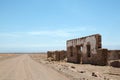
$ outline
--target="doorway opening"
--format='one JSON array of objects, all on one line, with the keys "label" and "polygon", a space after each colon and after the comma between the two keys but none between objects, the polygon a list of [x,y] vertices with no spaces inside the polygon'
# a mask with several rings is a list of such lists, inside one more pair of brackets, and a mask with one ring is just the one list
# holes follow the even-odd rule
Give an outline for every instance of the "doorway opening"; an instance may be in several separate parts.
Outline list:
[{"label": "doorway opening", "polygon": [[82,54],[83,46],[81,45],[77,46],[76,45],[77,51],[77,63],[81,63],[82,59],[81,61],[82,57]]},{"label": "doorway opening", "polygon": [[71,45],[70,50],[70,57],[73,57],[73,47]]},{"label": "doorway opening", "polygon": [[87,57],[91,57],[91,47],[89,43],[87,46]]}]

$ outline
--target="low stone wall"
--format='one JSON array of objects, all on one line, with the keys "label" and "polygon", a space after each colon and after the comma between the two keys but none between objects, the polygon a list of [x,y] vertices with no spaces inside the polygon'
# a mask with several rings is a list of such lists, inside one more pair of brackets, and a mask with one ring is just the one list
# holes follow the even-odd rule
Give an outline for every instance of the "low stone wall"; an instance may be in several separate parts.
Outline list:
[{"label": "low stone wall", "polygon": [[109,50],[108,53],[108,61],[111,60],[116,60],[120,59],[120,50]]},{"label": "low stone wall", "polygon": [[60,60],[64,60],[67,56],[67,55],[66,51],[62,50],[63,51],[60,51],[59,55],[60,53]]},{"label": "low stone wall", "polygon": [[63,51],[48,51],[47,54],[47,58],[51,58],[52,60],[57,61],[64,60],[66,57],[66,51],[62,50]]},{"label": "low stone wall", "polygon": [[108,65],[114,67],[116,67],[120,68],[120,50],[109,50],[108,53]]},{"label": "low stone wall", "polygon": [[47,58],[54,58],[54,52],[52,51],[48,51],[47,54]]}]

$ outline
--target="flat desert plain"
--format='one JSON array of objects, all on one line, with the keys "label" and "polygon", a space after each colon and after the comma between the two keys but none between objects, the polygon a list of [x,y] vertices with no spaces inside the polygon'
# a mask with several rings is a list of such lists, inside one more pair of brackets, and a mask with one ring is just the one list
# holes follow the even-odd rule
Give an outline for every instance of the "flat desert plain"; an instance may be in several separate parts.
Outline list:
[{"label": "flat desert plain", "polygon": [[120,68],[116,68],[108,66],[97,66],[86,64],[77,64],[69,63],[65,61],[49,61],[46,54],[36,54],[32,53],[34,54],[0,54],[0,80],[120,80]]}]

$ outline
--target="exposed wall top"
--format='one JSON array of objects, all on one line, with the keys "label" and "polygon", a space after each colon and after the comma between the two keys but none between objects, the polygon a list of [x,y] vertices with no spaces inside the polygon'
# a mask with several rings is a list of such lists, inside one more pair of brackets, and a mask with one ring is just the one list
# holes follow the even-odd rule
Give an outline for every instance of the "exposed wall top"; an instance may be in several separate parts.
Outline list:
[{"label": "exposed wall top", "polygon": [[67,41],[67,47],[72,47],[70,46],[74,47],[78,46],[82,46],[83,50],[83,52],[86,52],[88,50],[86,49],[87,47],[85,46],[89,44],[91,47],[91,51],[93,54],[96,53],[98,48],[101,48],[101,35],[99,34],[95,34],[93,35],[92,35],[80,38],[72,39]]},{"label": "exposed wall top", "polygon": [[87,36],[79,38],[78,38],[67,40],[68,41],[76,40],[77,39],[83,39],[87,37],[98,36],[102,36],[99,34],[94,34],[92,35]]}]

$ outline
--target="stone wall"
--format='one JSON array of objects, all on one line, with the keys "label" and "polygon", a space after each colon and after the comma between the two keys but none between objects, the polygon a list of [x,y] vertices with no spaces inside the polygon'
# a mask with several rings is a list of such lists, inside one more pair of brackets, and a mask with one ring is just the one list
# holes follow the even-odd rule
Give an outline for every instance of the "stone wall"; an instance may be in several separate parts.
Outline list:
[{"label": "stone wall", "polygon": [[66,51],[62,50],[63,51],[60,51],[59,55],[60,53],[60,60],[64,60],[67,56],[67,55]]},{"label": "stone wall", "polygon": [[82,63],[84,64],[88,64],[99,65],[103,66],[101,65],[106,65],[107,63],[107,56],[108,58],[107,54],[108,50],[106,49],[98,49],[97,52],[97,54],[91,54],[91,57],[87,57],[87,55],[85,54],[82,55]]},{"label": "stone wall", "polygon": [[86,63],[100,65],[106,65],[107,63],[106,58],[107,60],[107,49],[100,49],[102,48],[101,39],[101,35],[97,34],[93,35],[80,38],[69,40],[67,42],[67,60],[68,62],[81,63]]},{"label": "stone wall", "polygon": [[47,54],[47,58],[54,58],[55,57],[54,52],[55,51],[48,51]]},{"label": "stone wall", "polygon": [[108,60],[116,60],[120,59],[120,50],[109,50],[108,53]]},{"label": "stone wall", "polygon": [[66,51],[62,50],[63,51],[48,51],[47,54],[47,58],[52,58],[52,60],[57,61],[64,60],[66,57]]},{"label": "stone wall", "polygon": [[108,53],[108,65],[111,66],[120,68],[120,50],[109,50]]}]

